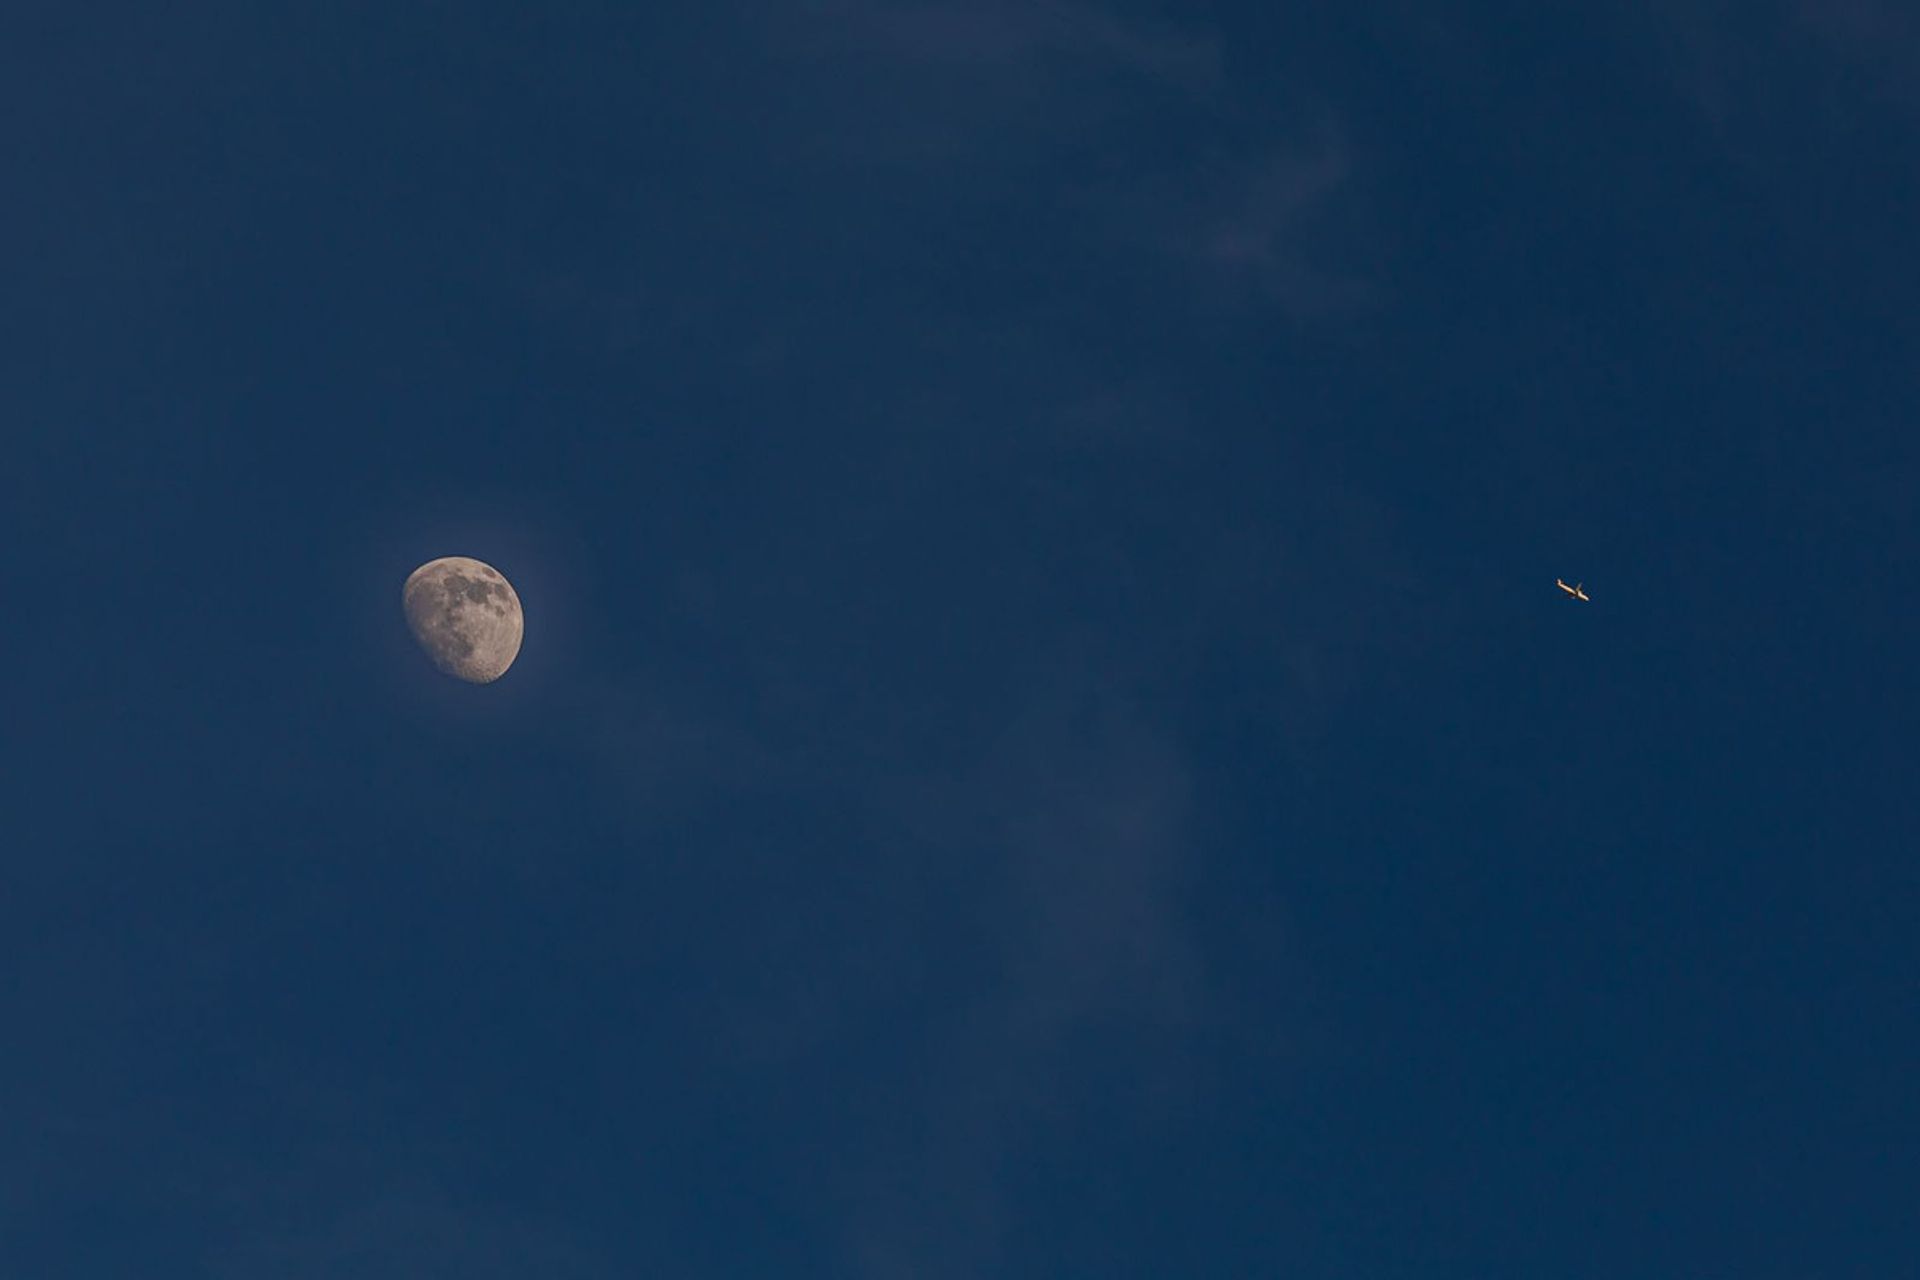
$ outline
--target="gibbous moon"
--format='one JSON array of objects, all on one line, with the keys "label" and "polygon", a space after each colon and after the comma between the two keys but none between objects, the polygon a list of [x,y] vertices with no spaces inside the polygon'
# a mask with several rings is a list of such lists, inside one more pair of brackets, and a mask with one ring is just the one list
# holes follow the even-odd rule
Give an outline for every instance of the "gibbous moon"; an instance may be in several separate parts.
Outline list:
[{"label": "gibbous moon", "polygon": [[419,567],[408,577],[402,593],[405,612],[412,634],[435,665],[444,673],[475,684],[491,683],[505,673],[516,657],[523,638],[523,616],[519,598],[504,576],[484,562],[457,556],[437,559]]}]

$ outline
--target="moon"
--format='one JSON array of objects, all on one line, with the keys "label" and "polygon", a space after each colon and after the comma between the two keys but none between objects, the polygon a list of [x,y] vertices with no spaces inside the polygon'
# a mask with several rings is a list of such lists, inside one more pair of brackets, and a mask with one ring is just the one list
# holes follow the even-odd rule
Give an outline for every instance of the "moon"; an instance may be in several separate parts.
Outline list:
[{"label": "moon", "polygon": [[521,603],[511,584],[494,567],[469,557],[453,556],[436,559],[418,567],[408,578],[403,589],[403,606],[412,634],[435,666],[447,674],[476,685],[497,681],[510,667],[521,648],[524,626]]}]

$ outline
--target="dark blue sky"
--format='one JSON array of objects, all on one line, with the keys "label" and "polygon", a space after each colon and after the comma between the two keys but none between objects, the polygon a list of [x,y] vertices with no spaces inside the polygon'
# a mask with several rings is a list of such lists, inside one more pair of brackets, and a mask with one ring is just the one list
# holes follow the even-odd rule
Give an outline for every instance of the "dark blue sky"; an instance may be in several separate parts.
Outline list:
[{"label": "dark blue sky", "polygon": [[[706,0],[701,3],[16,6],[0,24],[0,440],[8,658],[0,694],[0,1273],[84,1278],[715,1277],[1891,1277],[1920,1271],[1909,1213],[1920,1166],[1914,635],[1920,465],[1920,23],[1895,1],[1345,4],[1120,0]],[[526,602],[526,649],[496,686],[442,678],[408,640],[398,592],[416,563],[454,553],[495,563]]]}]

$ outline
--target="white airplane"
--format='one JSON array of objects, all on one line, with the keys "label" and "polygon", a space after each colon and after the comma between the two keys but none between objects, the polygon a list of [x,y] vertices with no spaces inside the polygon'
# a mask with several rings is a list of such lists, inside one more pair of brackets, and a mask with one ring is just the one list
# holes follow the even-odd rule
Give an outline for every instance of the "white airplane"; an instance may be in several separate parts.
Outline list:
[{"label": "white airplane", "polygon": [[1556,579],[1556,586],[1573,599],[1590,602],[1590,597],[1584,592],[1582,584],[1577,583],[1570,586],[1560,579]]}]

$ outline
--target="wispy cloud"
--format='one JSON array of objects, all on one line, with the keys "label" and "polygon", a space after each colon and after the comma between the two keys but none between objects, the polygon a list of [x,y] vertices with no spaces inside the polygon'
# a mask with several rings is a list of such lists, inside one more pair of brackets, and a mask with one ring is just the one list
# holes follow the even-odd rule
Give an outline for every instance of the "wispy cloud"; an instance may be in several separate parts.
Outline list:
[{"label": "wispy cloud", "polygon": [[1743,153],[1765,154],[1770,147],[1765,135],[1784,115],[1843,124],[1866,111],[1889,109],[1920,114],[1920,14],[1896,0],[1791,0],[1779,6],[1745,6],[1714,0],[1685,0],[1681,3],[1648,4],[1648,20],[1674,85],[1717,139]]},{"label": "wispy cloud", "polygon": [[[1022,1170],[1043,1157],[1074,1105],[1076,1079],[1130,1080],[1149,1111],[1186,1086],[1190,1035],[1210,1006],[1206,965],[1185,913],[1186,889],[1201,857],[1192,823],[1192,766],[1176,732],[1142,712],[1123,673],[1089,674],[1097,664],[1065,656],[1054,676],[991,692],[993,726],[935,753],[876,724],[807,742],[787,741],[777,724],[741,725],[699,734],[709,751],[680,752],[686,734],[637,721],[608,741],[608,768],[632,776],[661,771],[634,812],[677,792],[681,803],[716,803],[742,791],[801,792],[856,814],[873,848],[846,851],[846,866],[795,865],[791,849],[723,872],[742,945],[761,960],[736,981],[703,987],[685,1040],[705,1046],[699,1068],[757,1094],[774,1077],[799,1088],[842,1069],[848,1045],[883,1037],[895,1076],[866,1079],[835,1124],[835,1138],[806,1185],[785,1188],[840,1252],[834,1270],[873,1279],[987,1275],[1004,1263],[1022,1192]],[[406,1206],[359,1208],[331,1228],[343,1241],[380,1233]],[[840,888],[800,904],[773,889],[791,875],[807,894],[825,877]]]},{"label": "wispy cloud", "polygon": [[1833,54],[1867,73],[1877,93],[1906,112],[1920,111],[1920,16],[1910,4],[1881,0],[1802,0],[1795,11],[1799,22]]},{"label": "wispy cloud", "polygon": [[892,165],[946,164],[964,156],[970,162],[1002,166],[1086,142],[1153,103],[1204,98],[1219,86],[1222,74],[1219,46],[1208,33],[1187,26],[1129,18],[1091,0],[978,0],[907,0],[832,0],[807,7],[779,6],[763,23],[763,38],[773,58],[802,79],[809,108],[803,117],[790,122],[802,150]]},{"label": "wispy cloud", "polygon": [[236,1233],[215,1246],[208,1259],[210,1273],[224,1280],[318,1280],[350,1275],[368,1280],[417,1280],[421,1277],[459,1276],[474,1280],[504,1280],[535,1275],[560,1280],[609,1280],[615,1273],[569,1227],[486,1204],[460,1202],[438,1178],[404,1171],[410,1163],[387,1151],[364,1147],[344,1161],[338,1156],[266,1170],[235,1192]]},{"label": "wispy cloud", "polygon": [[[1105,130],[1124,125],[1128,134],[1190,136],[1187,146],[1146,148],[1123,165],[1124,181],[1058,179],[1063,199],[1085,205],[1091,218],[1122,223],[1121,237],[1191,264],[1218,281],[1243,286],[1301,319],[1350,310],[1369,296],[1350,264],[1337,264],[1321,245],[1330,212],[1351,195],[1355,154],[1331,112],[1303,105],[1301,121],[1264,140],[1235,125],[1220,36],[1207,26],[1146,19],[1088,0],[831,0],[783,21],[779,29],[794,51],[875,78],[860,125],[843,135],[845,146],[887,137],[920,161],[944,163],[961,139],[1000,160],[1029,148],[1121,150]],[[1142,84],[1163,92],[1140,94]]]},{"label": "wispy cloud", "polygon": [[1346,192],[1351,176],[1350,149],[1337,131],[1325,126],[1293,146],[1278,149],[1248,163],[1230,177],[1194,218],[1197,232],[1187,246],[1193,255],[1229,281],[1246,281],[1296,319],[1307,319],[1351,310],[1371,299],[1372,289],[1353,268],[1330,251],[1325,231]]},{"label": "wispy cloud", "polygon": [[1022,1190],[1021,1171],[1041,1159],[1086,1067],[1084,1056],[1103,1033],[1122,1032],[1129,1047],[1124,1071],[1139,1074],[1144,1095],[1172,1085],[1187,1029],[1207,998],[1203,965],[1182,913],[1182,883],[1193,867],[1189,767],[1182,752],[1109,693],[1085,688],[1038,702],[1008,725],[999,742],[970,770],[922,797],[906,819],[927,839],[970,867],[968,891],[951,896],[951,940],[973,952],[961,962],[979,971],[965,996],[926,1021],[917,1059],[927,1070],[907,1085],[911,1123],[880,1130],[850,1168],[842,1187],[849,1263],[865,1276],[969,1276],[1000,1269]]},{"label": "wispy cloud", "polygon": [[785,29],[802,37],[801,47],[814,51],[904,58],[930,65],[1005,69],[1054,60],[1104,72],[1134,74],[1196,90],[1214,84],[1220,73],[1220,51],[1213,39],[1173,25],[1126,18],[1097,5],[1076,0],[905,0],[833,0],[804,9]]}]

